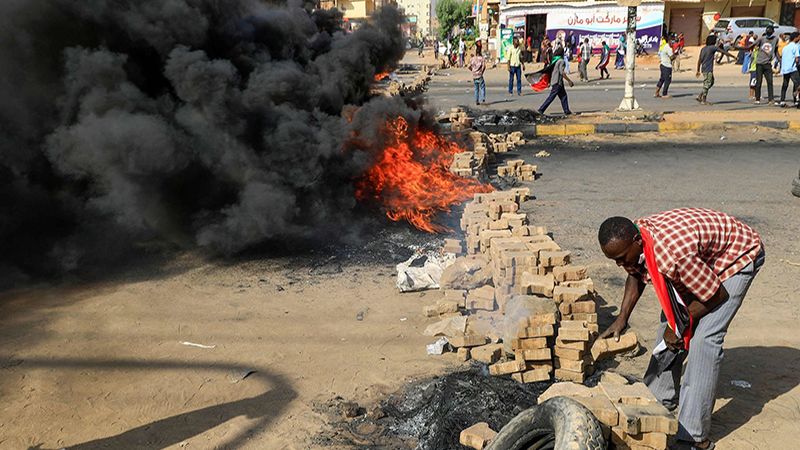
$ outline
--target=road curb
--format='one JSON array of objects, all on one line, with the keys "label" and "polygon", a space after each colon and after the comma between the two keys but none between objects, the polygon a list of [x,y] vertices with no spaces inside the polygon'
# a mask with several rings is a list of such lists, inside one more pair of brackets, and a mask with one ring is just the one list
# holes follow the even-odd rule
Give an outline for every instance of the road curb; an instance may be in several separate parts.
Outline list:
[{"label": "road curb", "polygon": [[535,126],[534,133],[536,137],[605,134],[622,134],[651,132],[668,133],[703,130],[720,130],[745,127],[752,128],[758,127],[778,129],[800,130],[800,121],[759,121],[737,122],[724,121],[716,122],[697,122],[684,121],[680,122],[638,123],[624,123],[616,122],[585,124],[558,123],[554,124],[540,124]]}]

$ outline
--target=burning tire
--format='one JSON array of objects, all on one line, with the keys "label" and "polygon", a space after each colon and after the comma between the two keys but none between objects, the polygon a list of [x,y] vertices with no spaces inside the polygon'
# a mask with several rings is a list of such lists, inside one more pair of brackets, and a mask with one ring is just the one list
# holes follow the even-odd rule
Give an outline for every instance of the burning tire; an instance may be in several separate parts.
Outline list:
[{"label": "burning tire", "polygon": [[542,450],[546,449],[563,450],[602,450],[607,448],[607,443],[603,436],[599,422],[589,410],[579,403],[566,397],[555,397],[534,407],[524,411],[511,420],[497,435],[486,450]]}]

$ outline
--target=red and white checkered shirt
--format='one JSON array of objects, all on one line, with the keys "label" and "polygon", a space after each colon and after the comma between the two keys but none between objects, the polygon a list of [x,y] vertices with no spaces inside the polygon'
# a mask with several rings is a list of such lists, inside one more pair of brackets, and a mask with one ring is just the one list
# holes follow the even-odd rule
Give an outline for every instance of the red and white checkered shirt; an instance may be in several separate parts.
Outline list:
[{"label": "red and white checkered shirt", "polygon": [[[729,215],[709,209],[697,208],[680,208],[641,218],[635,221],[637,225],[650,231],[654,242],[654,250],[659,272],[672,281],[677,289],[682,295],[691,294],[701,301],[708,301],[718,289],[721,283],[737,273],[754,261],[762,247],[762,242],[758,233],[750,227]],[[645,282],[650,281],[645,267],[640,274]]]}]

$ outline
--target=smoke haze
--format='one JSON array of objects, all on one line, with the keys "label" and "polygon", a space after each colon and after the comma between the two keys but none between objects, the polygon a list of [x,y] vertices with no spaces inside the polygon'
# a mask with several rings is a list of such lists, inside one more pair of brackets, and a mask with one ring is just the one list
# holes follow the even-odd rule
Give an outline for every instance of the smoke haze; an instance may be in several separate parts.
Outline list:
[{"label": "smoke haze", "polygon": [[38,1],[6,0],[0,8],[0,223],[0,272],[14,275],[58,272],[124,255],[136,241],[154,240],[230,254],[269,240],[341,237],[353,229],[353,180],[367,168],[381,144],[378,118],[401,115],[418,124],[421,114],[397,99],[370,98],[369,90],[374,74],[395,67],[404,52],[398,11],[384,7],[369,24],[352,33],[343,33],[339,11],[315,11],[300,2],[269,4],[252,0],[127,0]]}]

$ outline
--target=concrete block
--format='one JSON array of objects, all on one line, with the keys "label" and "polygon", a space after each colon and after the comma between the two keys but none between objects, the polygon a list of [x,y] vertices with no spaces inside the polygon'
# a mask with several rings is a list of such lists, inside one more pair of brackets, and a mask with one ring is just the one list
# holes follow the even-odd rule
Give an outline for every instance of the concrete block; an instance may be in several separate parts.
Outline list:
[{"label": "concrete block", "polygon": [[459,444],[478,450],[482,450],[487,447],[490,442],[498,433],[492,430],[486,422],[481,422],[461,431],[459,438]]},{"label": "concrete block", "polygon": [[616,341],[613,337],[604,339],[600,339],[594,342],[591,351],[593,358],[597,361],[611,357],[618,354],[634,350],[638,348],[638,336],[633,332],[628,332],[620,336],[619,341]]},{"label": "concrete block", "polygon": [[538,314],[535,314],[523,319],[521,325],[527,326],[537,326],[547,324],[555,325],[557,321],[556,313],[542,313]]},{"label": "concrete block", "polygon": [[544,370],[552,374],[553,370],[554,370],[553,366],[552,361],[526,361],[526,366],[527,370]]},{"label": "concrete block", "polygon": [[[596,313],[597,309],[597,304],[593,299],[588,301],[583,301],[575,302],[570,304],[570,314],[592,314]],[[591,323],[596,323],[595,321]]]},{"label": "concrete block", "polygon": [[567,342],[557,337],[555,341],[555,346],[564,349],[577,350],[588,353],[589,347],[589,342],[583,341],[571,341]]},{"label": "concrete block", "polygon": [[462,347],[457,349],[457,356],[460,361],[468,361],[470,358],[470,349],[467,347]]},{"label": "concrete block", "polygon": [[507,220],[501,218],[501,219],[491,221],[489,224],[489,230],[505,230],[509,228],[509,224]]},{"label": "concrete block", "polygon": [[584,372],[591,363],[586,358],[579,360],[573,360],[556,357],[554,360],[554,367],[558,369],[563,369],[572,371],[577,372]]},{"label": "concrete block", "polygon": [[623,427],[612,427],[612,440],[618,447],[634,449],[635,448],[642,448],[663,450],[667,449],[668,437],[667,433],[657,433],[653,432],[649,433],[631,434],[626,433]]},{"label": "concrete block", "polygon": [[568,320],[576,320],[585,321],[589,323],[597,323],[598,317],[596,313],[574,313],[567,316],[563,316],[563,319]]},{"label": "concrete block", "polygon": [[527,371],[512,374],[512,379],[520,383],[531,383],[536,382],[549,381],[551,377],[550,372],[551,371],[537,369],[533,370],[525,370]]},{"label": "concrete block", "polygon": [[524,360],[515,360],[511,361],[505,362],[500,362],[493,364],[489,366],[489,374],[495,376],[502,375],[525,371],[526,369],[526,365]]},{"label": "concrete block", "polygon": [[669,434],[675,434],[678,430],[678,421],[664,406],[659,403],[643,405],[615,404],[619,413],[619,427],[630,435],[636,435],[642,433],[649,433],[653,432]]}]

